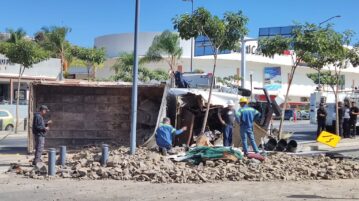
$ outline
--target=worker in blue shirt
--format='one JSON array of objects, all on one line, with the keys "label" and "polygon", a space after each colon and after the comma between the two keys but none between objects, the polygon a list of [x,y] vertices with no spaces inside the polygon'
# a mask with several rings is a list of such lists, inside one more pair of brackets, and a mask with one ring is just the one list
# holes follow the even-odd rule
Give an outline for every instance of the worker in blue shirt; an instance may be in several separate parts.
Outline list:
[{"label": "worker in blue shirt", "polygon": [[168,153],[172,154],[173,153],[171,149],[172,149],[172,143],[174,135],[178,135],[183,133],[183,132],[187,130],[187,127],[184,127],[178,130],[177,130],[171,126],[170,122],[170,118],[166,117],[165,117],[160,125],[156,131],[156,136],[155,134],[156,140],[156,142],[159,148],[160,152],[162,152],[163,155],[167,155],[167,153]]},{"label": "worker in blue shirt", "polygon": [[240,104],[241,108],[237,111],[236,115],[236,119],[239,124],[240,124],[240,133],[243,147],[243,151],[246,156],[248,153],[248,149],[247,138],[249,138],[252,148],[255,153],[259,153],[259,151],[254,138],[253,128],[254,120],[260,117],[260,113],[256,110],[254,108],[247,106],[248,102],[247,98],[243,97],[240,100]]}]

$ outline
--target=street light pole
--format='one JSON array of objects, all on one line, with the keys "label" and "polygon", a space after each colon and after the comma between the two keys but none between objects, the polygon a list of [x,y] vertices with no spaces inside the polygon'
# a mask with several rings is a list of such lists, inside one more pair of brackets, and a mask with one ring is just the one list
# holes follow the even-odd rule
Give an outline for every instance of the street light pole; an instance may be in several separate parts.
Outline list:
[{"label": "street light pole", "polygon": [[320,23],[319,22],[319,26],[320,26],[325,23],[335,18],[339,18],[342,16],[339,15],[335,15],[337,16],[333,16],[325,20]]},{"label": "street light pole", "polygon": [[[193,51],[194,47],[193,48],[194,43],[193,36],[191,39],[191,50],[190,65],[190,71],[193,72],[193,53],[194,55]],[[190,1],[191,3],[191,12],[193,16],[194,8],[194,0],[183,0],[183,1],[188,2]]]},{"label": "street light pole", "polygon": [[[321,25],[335,18],[340,18],[341,16],[339,15],[335,15],[337,16],[333,16],[319,23],[319,27],[321,27]],[[318,90],[321,90],[321,86],[319,85],[321,85],[320,78],[321,80],[320,69],[318,69],[318,70]]]},{"label": "street light pole", "polygon": [[130,155],[134,155],[136,151],[136,137],[137,127],[136,129],[137,123],[137,107],[138,87],[138,38],[139,20],[139,16],[140,12],[139,8],[140,4],[140,0],[136,0],[135,13],[135,22],[134,43],[134,55],[133,74],[132,97],[131,102],[132,100],[131,107],[131,126],[130,147]]}]

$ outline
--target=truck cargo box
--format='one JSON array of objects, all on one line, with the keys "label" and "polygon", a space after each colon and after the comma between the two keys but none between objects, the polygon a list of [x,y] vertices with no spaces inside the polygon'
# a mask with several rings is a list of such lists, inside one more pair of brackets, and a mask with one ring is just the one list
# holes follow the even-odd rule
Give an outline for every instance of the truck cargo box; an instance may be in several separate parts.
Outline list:
[{"label": "truck cargo box", "polygon": [[[32,125],[33,115],[41,105],[47,105],[51,111],[45,116],[45,120],[52,120],[53,123],[46,137],[45,148],[55,147],[65,145],[70,149],[77,149],[89,145],[99,145],[103,143],[107,143],[126,146],[130,146],[131,93],[132,87],[132,83],[110,83],[88,82],[83,81],[47,82],[42,81],[40,82],[33,82],[30,87],[30,93],[28,131],[28,151],[32,152],[34,148],[34,140],[32,130]],[[161,106],[166,89],[165,85],[159,84],[154,85],[139,85],[138,90],[138,106],[137,137],[137,144],[141,145],[153,135],[154,130],[160,119],[159,115]]]}]

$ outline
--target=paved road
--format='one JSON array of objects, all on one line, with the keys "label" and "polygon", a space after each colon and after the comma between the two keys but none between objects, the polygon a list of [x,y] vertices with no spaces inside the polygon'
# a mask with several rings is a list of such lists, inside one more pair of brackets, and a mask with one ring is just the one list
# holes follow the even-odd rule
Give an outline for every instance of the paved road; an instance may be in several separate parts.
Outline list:
[{"label": "paved road", "polygon": [[[299,141],[314,141],[316,138],[316,133],[317,125],[315,124],[310,124],[309,120],[300,120],[295,122],[289,121],[285,120],[287,121],[284,121],[283,129],[284,131],[293,133],[292,139]],[[273,122],[273,126],[274,128],[278,128],[279,126],[279,120],[277,120]]]}]

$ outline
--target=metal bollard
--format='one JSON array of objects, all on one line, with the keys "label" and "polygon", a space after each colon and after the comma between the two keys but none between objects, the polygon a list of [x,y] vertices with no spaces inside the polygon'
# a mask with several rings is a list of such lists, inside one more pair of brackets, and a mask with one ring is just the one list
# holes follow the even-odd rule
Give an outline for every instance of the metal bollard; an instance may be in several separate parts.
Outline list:
[{"label": "metal bollard", "polygon": [[56,172],[56,166],[55,161],[56,163],[56,149],[54,148],[49,148],[48,153],[48,175],[50,176],[54,176]]},{"label": "metal bollard", "polygon": [[61,166],[65,166],[66,164],[66,146],[60,146],[60,164]]},{"label": "metal bollard", "polygon": [[109,154],[108,152],[109,150],[109,146],[107,144],[103,144],[102,146],[102,150],[101,163],[102,166],[106,166],[107,164]]}]

